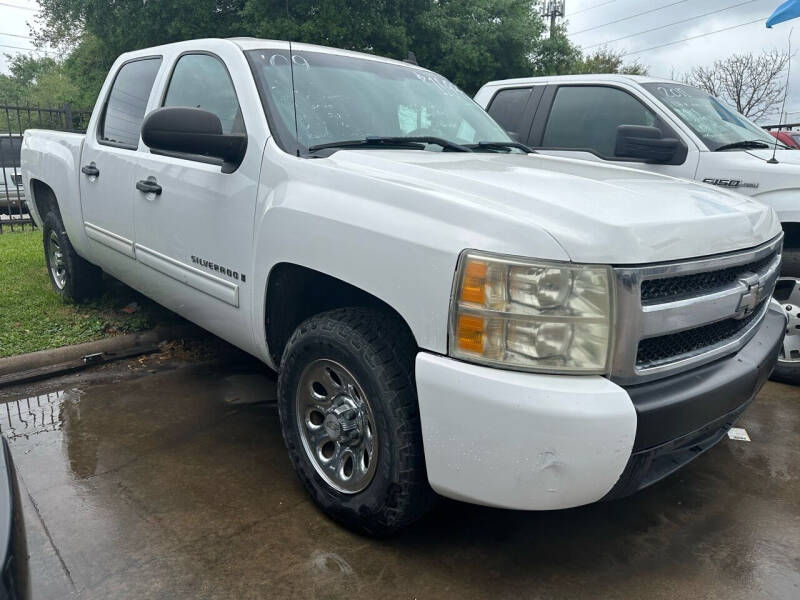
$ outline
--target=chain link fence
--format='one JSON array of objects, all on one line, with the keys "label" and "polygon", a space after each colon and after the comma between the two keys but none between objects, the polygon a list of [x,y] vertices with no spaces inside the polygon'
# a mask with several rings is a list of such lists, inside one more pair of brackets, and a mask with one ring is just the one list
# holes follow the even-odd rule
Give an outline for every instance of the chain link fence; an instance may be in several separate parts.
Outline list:
[{"label": "chain link fence", "polygon": [[20,152],[24,131],[31,128],[50,129],[81,133],[85,132],[92,110],[76,110],[69,103],[60,108],[25,105],[0,105],[0,234],[10,231],[16,231],[35,226],[29,214],[20,166]]}]

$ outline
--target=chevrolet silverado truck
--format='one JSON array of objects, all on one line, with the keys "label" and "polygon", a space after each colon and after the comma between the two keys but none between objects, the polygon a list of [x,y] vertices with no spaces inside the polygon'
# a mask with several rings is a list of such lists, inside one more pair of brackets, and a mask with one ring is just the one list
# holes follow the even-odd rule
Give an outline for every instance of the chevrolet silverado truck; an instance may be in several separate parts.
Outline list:
[{"label": "chevrolet silverado truck", "polygon": [[363,533],[385,535],[424,515],[438,495],[483,505],[528,510],[561,509],[629,494],[664,477],[719,441],[756,395],[775,364],[787,318],[770,298],[780,267],[783,233],[773,209],[738,194],[657,174],[531,153],[446,78],[413,64],[313,45],[254,39],[210,39],[153,47],[120,56],[103,86],[85,135],[27,130],[22,147],[23,173],[54,289],[67,300],[80,300],[95,291],[102,270],[278,370],[279,419],[291,462],[313,500],[333,518]]},{"label": "chevrolet silverado truck", "polygon": [[543,154],[577,158],[599,163],[626,166],[693,180],[750,196],[774,208],[785,232],[782,276],[776,287],[775,297],[783,306],[788,318],[786,333],[775,372],[775,378],[800,385],[800,153],[786,145],[703,90],[677,82],[650,77],[622,75],[577,75],[503,80],[486,83],[474,97],[512,136]]}]

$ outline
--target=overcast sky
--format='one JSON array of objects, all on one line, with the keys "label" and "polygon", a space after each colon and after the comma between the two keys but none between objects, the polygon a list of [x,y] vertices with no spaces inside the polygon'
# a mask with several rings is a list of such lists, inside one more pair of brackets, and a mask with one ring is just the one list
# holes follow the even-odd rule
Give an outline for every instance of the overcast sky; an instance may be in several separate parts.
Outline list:
[{"label": "overcast sky", "polygon": [[0,5],[0,72],[7,73],[7,63],[6,54],[16,54],[23,51],[18,48],[32,48],[32,41],[27,39],[30,34],[26,22],[32,22],[39,4],[34,0],[1,0]]},{"label": "overcast sky", "polygon": [[[696,65],[710,65],[716,59],[738,52],[760,52],[765,49],[787,48],[789,34],[794,24],[797,31],[792,37],[793,48],[800,49],[800,19],[777,25],[770,30],[765,27],[765,20],[783,0],[565,0],[569,34],[572,40],[587,50],[599,44],[627,53],[626,61],[638,60],[647,66],[651,75],[669,77],[672,72],[683,73]],[[800,52],[792,64],[792,73],[786,111],[800,111]],[[789,119],[800,121],[800,112],[789,113]],[[674,44],[687,38],[696,38]]]},{"label": "overcast sky", "polygon": [[[696,65],[705,65],[736,52],[757,52],[769,48],[786,48],[792,21],[768,30],[763,23],[782,0],[566,0],[568,28],[571,39],[588,51],[603,44],[630,54],[624,58],[629,61],[638,59],[649,68],[651,74],[668,77],[674,71],[681,74]],[[22,36],[30,35],[26,22],[32,22],[37,4],[35,0],[0,0],[0,50],[4,53],[16,53],[21,51],[7,46],[30,47],[31,41]],[[800,121],[800,53],[794,61],[787,111],[790,119]],[[800,49],[800,18],[795,22],[798,32],[793,38],[793,47]],[[0,54],[0,72],[7,72],[7,60]],[[688,37],[693,39],[673,44]]]}]

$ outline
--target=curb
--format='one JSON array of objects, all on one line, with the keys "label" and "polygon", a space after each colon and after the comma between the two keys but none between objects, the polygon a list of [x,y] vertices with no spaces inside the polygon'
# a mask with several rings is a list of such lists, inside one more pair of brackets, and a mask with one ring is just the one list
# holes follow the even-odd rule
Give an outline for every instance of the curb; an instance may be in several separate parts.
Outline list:
[{"label": "curb", "polygon": [[122,335],[74,345],[44,350],[22,355],[0,358],[0,387],[41,378],[62,372],[75,370],[91,365],[152,352],[158,350],[158,346],[161,342],[181,338],[196,338],[203,331],[193,326],[182,325],[169,327],[161,327],[137,333]]}]

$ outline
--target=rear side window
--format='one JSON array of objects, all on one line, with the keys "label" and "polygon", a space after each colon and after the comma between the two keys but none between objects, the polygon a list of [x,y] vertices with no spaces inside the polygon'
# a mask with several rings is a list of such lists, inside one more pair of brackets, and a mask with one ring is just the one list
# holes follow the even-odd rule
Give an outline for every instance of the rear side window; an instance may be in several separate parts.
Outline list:
[{"label": "rear side window", "polygon": [[107,100],[99,134],[100,141],[117,144],[134,149],[138,146],[141,127],[150,93],[161,62],[161,57],[131,61],[123,65],[118,72]]},{"label": "rear side window", "polygon": [[614,158],[617,127],[621,125],[635,125],[659,127],[659,122],[657,116],[633,96],[617,88],[598,86],[566,86],[559,88],[555,97],[544,133],[542,147],[593,151],[601,157]]},{"label": "rear side window", "polygon": [[493,99],[488,109],[489,114],[513,137],[520,139],[523,114],[529,98],[531,94],[531,88],[520,88],[500,90]]},{"label": "rear side window", "polygon": [[188,54],[179,58],[174,68],[163,105],[167,107],[191,107],[204,109],[215,114],[221,121],[223,133],[245,133],[242,115],[234,88],[226,67],[219,58],[205,54]]}]

